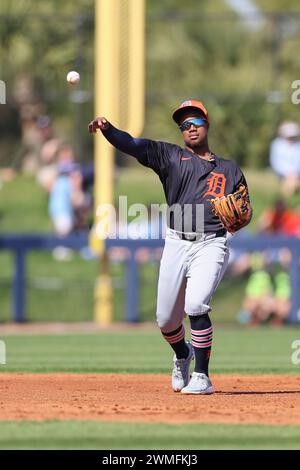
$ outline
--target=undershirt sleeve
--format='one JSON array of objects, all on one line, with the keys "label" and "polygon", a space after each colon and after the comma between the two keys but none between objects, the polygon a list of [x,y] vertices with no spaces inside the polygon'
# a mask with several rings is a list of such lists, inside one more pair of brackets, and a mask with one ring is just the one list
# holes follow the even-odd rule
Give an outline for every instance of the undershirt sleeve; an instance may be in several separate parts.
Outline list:
[{"label": "undershirt sleeve", "polygon": [[103,134],[108,141],[116,148],[120,151],[134,157],[143,165],[151,168],[161,176],[165,173],[169,163],[169,159],[168,144],[166,143],[143,138],[135,138],[126,132],[118,129],[110,124],[107,130],[102,131]]}]

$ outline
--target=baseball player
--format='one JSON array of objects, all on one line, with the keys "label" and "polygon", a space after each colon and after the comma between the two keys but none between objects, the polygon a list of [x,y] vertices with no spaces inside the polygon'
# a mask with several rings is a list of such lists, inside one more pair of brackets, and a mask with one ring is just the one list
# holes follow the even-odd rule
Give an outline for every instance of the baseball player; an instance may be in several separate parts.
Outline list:
[{"label": "baseball player", "polygon": [[[221,158],[211,151],[208,143],[209,117],[207,109],[201,101],[189,100],[182,103],[171,116],[180,129],[184,143],[184,148],[173,144],[141,138],[134,138],[127,133],[116,128],[103,117],[96,118],[89,125],[90,134],[100,129],[104,137],[117,149],[136,158],[141,164],[154,170],[162,183],[169,209],[176,205],[181,208],[181,218],[170,211],[164,249],[161,261],[158,285],[157,308],[156,314],[158,325],[164,338],[174,350],[172,377],[172,387],[174,391],[186,394],[212,394],[214,390],[208,372],[213,336],[213,327],[209,316],[211,299],[226,270],[229,254],[227,246],[227,230],[234,232],[250,222],[252,211],[248,195],[243,199],[239,192],[235,200],[242,201],[242,219],[232,230],[227,218],[230,209],[235,218],[238,217],[237,210],[227,198],[232,197],[233,193],[242,187],[247,195],[247,185],[244,175],[235,162]],[[226,215],[214,211],[211,200],[225,202]],[[189,317],[191,332],[191,343],[185,340],[184,315]],[[192,359],[195,359],[195,367],[191,377],[189,370]]]}]

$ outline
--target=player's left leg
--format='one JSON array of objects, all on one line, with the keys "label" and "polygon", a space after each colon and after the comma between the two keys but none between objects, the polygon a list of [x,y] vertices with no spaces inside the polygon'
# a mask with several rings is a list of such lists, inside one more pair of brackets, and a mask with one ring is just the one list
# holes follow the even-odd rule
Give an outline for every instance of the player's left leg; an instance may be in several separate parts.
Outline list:
[{"label": "player's left leg", "polygon": [[191,327],[191,335],[195,356],[195,370],[187,387],[183,388],[181,393],[192,394],[211,394],[214,390],[210,380],[208,370],[213,337],[213,327],[209,315],[211,309],[210,304],[211,298],[223,276],[227,267],[229,255],[225,238],[216,238],[203,243],[201,247],[195,245],[192,252],[191,261],[188,272],[188,276],[186,293],[185,310],[189,316]]}]

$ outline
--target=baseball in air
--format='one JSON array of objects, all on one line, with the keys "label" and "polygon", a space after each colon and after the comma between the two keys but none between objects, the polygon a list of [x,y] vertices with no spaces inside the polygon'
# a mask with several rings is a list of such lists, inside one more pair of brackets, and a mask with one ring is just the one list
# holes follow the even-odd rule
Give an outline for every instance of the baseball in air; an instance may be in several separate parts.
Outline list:
[{"label": "baseball in air", "polygon": [[78,72],[74,71],[70,71],[67,75],[67,82],[73,85],[74,85],[80,82],[80,74]]}]

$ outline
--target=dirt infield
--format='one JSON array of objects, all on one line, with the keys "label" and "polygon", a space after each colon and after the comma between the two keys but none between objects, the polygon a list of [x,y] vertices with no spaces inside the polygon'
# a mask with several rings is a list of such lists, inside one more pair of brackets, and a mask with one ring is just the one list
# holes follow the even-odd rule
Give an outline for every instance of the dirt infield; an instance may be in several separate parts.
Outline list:
[{"label": "dirt infield", "polygon": [[170,385],[170,377],[163,375],[91,374],[49,374],[5,373],[0,376],[0,420],[45,420],[56,419],[65,420],[69,419],[134,422],[190,423],[206,422],[227,423],[242,423],[289,424],[300,425],[300,377],[295,376],[267,375],[254,376],[222,375],[211,376],[217,392],[211,396],[187,396],[172,392]]}]

